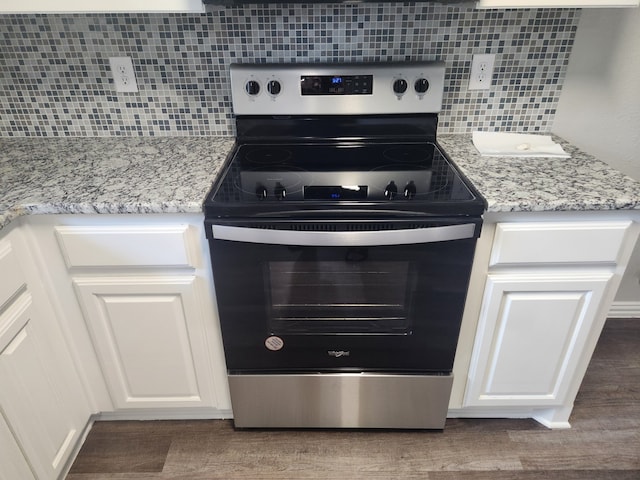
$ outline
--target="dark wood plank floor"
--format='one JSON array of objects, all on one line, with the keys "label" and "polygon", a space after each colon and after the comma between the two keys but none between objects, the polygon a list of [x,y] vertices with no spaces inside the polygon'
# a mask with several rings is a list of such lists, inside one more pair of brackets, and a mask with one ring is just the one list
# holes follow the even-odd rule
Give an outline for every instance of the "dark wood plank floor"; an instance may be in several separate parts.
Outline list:
[{"label": "dark wood plank floor", "polygon": [[573,429],[551,431],[531,420],[449,419],[443,432],[419,431],[301,431],[292,430],[235,431],[229,421],[96,422],[66,480],[164,479],[197,480],[232,479],[374,479],[486,480],[640,480],[640,320],[614,319],[608,321],[577,399],[571,419]]}]

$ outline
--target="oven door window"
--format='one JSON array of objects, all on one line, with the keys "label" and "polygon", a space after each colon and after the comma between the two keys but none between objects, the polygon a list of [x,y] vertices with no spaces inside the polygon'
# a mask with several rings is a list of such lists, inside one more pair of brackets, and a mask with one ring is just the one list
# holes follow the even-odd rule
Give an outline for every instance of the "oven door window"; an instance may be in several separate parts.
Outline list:
[{"label": "oven door window", "polygon": [[365,248],[352,248],[347,250],[344,260],[323,260],[273,261],[265,263],[265,297],[269,300],[268,309],[269,329],[273,335],[354,334],[389,334],[406,335],[411,333],[411,315],[412,296],[416,286],[415,274],[410,261],[372,261],[367,258],[369,251]]}]

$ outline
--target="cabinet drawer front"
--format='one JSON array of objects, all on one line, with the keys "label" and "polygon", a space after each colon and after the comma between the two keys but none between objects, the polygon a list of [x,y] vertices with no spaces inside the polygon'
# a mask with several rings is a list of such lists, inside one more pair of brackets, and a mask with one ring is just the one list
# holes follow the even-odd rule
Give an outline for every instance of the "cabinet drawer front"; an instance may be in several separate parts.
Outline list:
[{"label": "cabinet drawer front", "polygon": [[84,227],[62,226],[55,228],[58,241],[68,267],[149,267],[164,266],[197,268],[196,256],[190,250],[189,225],[163,226],[130,226],[88,226]]},{"label": "cabinet drawer front", "polygon": [[0,276],[0,308],[16,294],[26,283],[15,252],[9,240],[3,239],[0,243],[0,272],[2,273]]},{"label": "cabinet drawer front", "polygon": [[629,220],[620,222],[514,223],[501,223],[497,225],[494,244],[490,260],[490,266],[534,264],[572,264],[576,263],[591,264],[617,264],[626,235],[632,224]]}]

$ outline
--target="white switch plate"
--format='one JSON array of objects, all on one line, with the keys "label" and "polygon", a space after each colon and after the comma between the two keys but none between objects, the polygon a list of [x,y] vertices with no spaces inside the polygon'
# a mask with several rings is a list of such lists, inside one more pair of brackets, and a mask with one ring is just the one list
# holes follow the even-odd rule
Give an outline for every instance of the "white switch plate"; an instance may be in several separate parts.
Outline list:
[{"label": "white switch plate", "polygon": [[110,57],[109,60],[115,86],[117,92],[138,92],[138,88],[132,62],[131,57]]},{"label": "white switch plate", "polygon": [[492,83],[492,79],[495,60],[495,54],[477,54],[473,56],[468,90],[485,90],[490,89]]}]

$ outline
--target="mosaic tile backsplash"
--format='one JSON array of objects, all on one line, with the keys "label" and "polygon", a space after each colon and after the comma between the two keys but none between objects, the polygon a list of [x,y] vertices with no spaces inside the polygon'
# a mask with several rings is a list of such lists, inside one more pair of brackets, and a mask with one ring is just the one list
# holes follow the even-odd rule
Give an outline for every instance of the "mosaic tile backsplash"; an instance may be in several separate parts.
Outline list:
[{"label": "mosaic tile backsplash", "polygon": [[[441,60],[446,63],[445,97],[438,130],[442,133],[465,133],[478,129],[529,132],[548,132],[552,125],[581,11],[576,9],[476,10],[469,5],[367,3],[363,4],[307,4],[249,5],[241,7],[210,7],[206,14],[0,15],[0,136],[139,136],[234,135],[229,83],[229,64],[236,62],[339,62]],[[496,53],[493,87],[488,91],[468,91],[471,57],[477,53]],[[138,93],[115,93],[108,58],[112,56],[132,56],[139,89]]]}]

